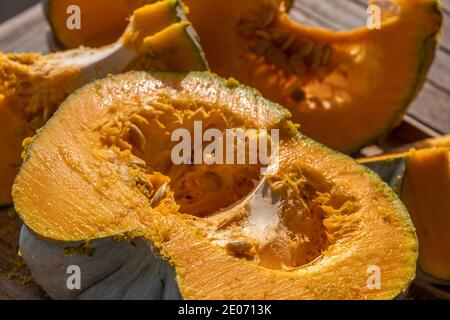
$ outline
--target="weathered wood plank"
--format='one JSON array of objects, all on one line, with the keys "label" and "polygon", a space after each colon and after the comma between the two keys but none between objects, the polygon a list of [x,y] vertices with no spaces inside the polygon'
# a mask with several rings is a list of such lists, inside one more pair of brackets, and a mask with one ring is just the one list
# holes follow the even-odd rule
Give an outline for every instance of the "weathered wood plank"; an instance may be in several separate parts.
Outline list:
[{"label": "weathered wood plank", "polygon": [[408,113],[412,115],[443,134],[447,134],[450,133],[450,100],[449,96],[428,83],[426,83],[416,99],[411,106]]}]

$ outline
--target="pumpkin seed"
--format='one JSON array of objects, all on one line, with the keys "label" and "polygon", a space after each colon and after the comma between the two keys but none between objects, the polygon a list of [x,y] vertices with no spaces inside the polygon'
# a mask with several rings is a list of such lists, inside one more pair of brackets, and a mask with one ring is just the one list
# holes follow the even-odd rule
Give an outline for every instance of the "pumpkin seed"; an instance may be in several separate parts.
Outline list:
[{"label": "pumpkin seed", "polygon": [[272,47],[267,51],[266,55],[267,61],[272,64],[273,64],[279,68],[286,70],[289,68],[288,61],[288,59],[285,53],[280,49],[276,47]]},{"label": "pumpkin seed", "polygon": [[231,242],[226,245],[226,249],[230,252],[237,256],[247,255],[249,251],[254,247],[249,241],[245,240],[236,240],[238,241]]},{"label": "pumpkin seed", "polygon": [[321,61],[321,65],[323,66],[327,66],[330,60],[331,56],[331,49],[330,45],[325,45],[324,47],[322,56]]},{"label": "pumpkin seed", "polygon": [[271,40],[271,36],[270,35],[267,31],[263,30],[256,30],[254,33],[255,36],[265,39],[270,41]]},{"label": "pumpkin seed", "polygon": [[222,185],[222,180],[219,176],[214,173],[210,172],[206,172],[203,176],[201,180],[202,185],[208,189],[210,191],[217,191],[221,189]]},{"label": "pumpkin seed", "polygon": [[49,106],[45,106],[43,109],[43,121],[46,122],[47,122],[48,118],[49,120],[50,112],[50,108]]},{"label": "pumpkin seed", "polygon": [[258,39],[253,42],[250,48],[251,51],[256,54],[261,55],[265,54],[269,49],[272,45],[271,42],[268,41],[263,39]]},{"label": "pumpkin seed", "polygon": [[147,142],[145,137],[141,130],[134,124],[130,123],[128,127],[134,141],[139,151],[143,153],[145,152],[146,144]]},{"label": "pumpkin seed", "polygon": [[291,47],[295,40],[295,35],[290,35],[286,40],[282,46],[281,49],[283,50],[287,50]]},{"label": "pumpkin seed", "polygon": [[254,32],[256,28],[256,27],[253,23],[247,22],[240,24],[237,29],[238,34],[242,36],[248,37],[252,35]]},{"label": "pumpkin seed", "polygon": [[304,57],[308,56],[313,51],[315,46],[313,42],[307,39],[303,39],[300,43],[298,48],[297,53]]},{"label": "pumpkin seed", "polygon": [[274,10],[268,9],[268,11],[267,11],[262,15],[261,20],[261,24],[263,27],[267,27],[267,26],[271,25],[274,20],[275,16],[275,14]]},{"label": "pumpkin seed", "polygon": [[320,66],[323,54],[323,46],[318,44],[310,54],[308,57],[308,59],[310,63],[310,70],[314,71],[318,71],[319,66]]},{"label": "pumpkin seed", "polygon": [[155,193],[151,201],[151,205],[152,207],[156,207],[166,195],[168,190],[167,186],[168,187],[167,183],[162,184]]},{"label": "pumpkin seed", "polygon": [[306,97],[306,95],[304,91],[300,89],[295,89],[291,94],[291,98],[296,101],[299,102],[303,101]]},{"label": "pumpkin seed", "polygon": [[294,54],[289,57],[289,65],[291,68],[292,72],[296,74],[297,76],[302,77],[305,75],[306,71],[306,67],[304,59],[300,54]]},{"label": "pumpkin seed", "polygon": [[273,29],[271,32],[271,38],[274,43],[281,47],[288,39],[289,38],[287,34],[283,31],[279,29]]},{"label": "pumpkin seed", "polygon": [[133,158],[131,161],[131,164],[138,167],[145,168],[146,166],[146,161],[140,158],[134,157]]},{"label": "pumpkin seed", "polygon": [[138,114],[133,114],[132,116],[131,114],[130,121],[133,123],[135,123],[143,125],[149,125],[149,123],[147,119],[142,116]]}]

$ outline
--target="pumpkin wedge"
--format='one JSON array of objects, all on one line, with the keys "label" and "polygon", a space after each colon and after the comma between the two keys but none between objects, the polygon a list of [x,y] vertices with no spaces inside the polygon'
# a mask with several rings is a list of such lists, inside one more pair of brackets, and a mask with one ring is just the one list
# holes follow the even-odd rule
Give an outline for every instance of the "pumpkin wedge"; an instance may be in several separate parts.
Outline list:
[{"label": "pumpkin wedge", "polygon": [[314,139],[342,152],[350,153],[385,134],[399,123],[406,109],[421,87],[433,58],[442,21],[438,0],[399,0],[387,1],[383,11],[381,29],[371,30],[365,26],[354,30],[336,32],[312,28],[295,22],[285,13],[268,1],[238,0],[223,1],[217,0],[187,0],[190,10],[189,17],[200,36],[201,42],[212,70],[222,76],[234,77],[243,83],[261,91],[264,96],[288,108],[293,116],[293,121],[302,124],[302,132]]},{"label": "pumpkin wedge", "polygon": [[[287,12],[293,1],[255,0],[184,0],[189,7],[189,17],[200,36],[202,46],[213,71],[224,77],[233,77],[243,83],[259,90],[265,97],[281,104],[291,111],[294,122],[302,124],[302,132],[316,140],[344,153],[350,153],[386,134],[399,123],[408,106],[420,90],[434,56],[438,34],[442,24],[442,16],[438,0],[415,0],[369,1],[369,4],[381,5],[382,12],[380,29],[361,28],[353,30],[337,32],[313,28],[296,23],[289,16]],[[49,20],[57,37],[69,37],[72,31],[52,22],[66,19],[64,6],[55,11],[51,11],[53,1],[49,1]],[[90,1],[84,12],[93,16],[102,6]],[[104,38],[110,37],[111,32],[104,27]],[[80,30],[89,38],[90,29]],[[70,1],[61,1],[65,6]]]},{"label": "pumpkin wedge", "polygon": [[449,197],[450,191],[450,147],[444,147],[448,137],[435,140],[428,140],[418,145],[422,150],[413,149],[402,153],[358,160],[378,172],[393,186],[405,204],[417,229],[420,251],[418,265],[421,270],[419,274],[425,280],[434,284],[450,284],[450,240],[448,232],[450,228],[450,201]]},{"label": "pumpkin wedge", "polygon": [[[28,145],[24,162],[13,186],[14,206],[25,224],[21,237],[22,256],[38,282],[55,298],[109,298],[264,299],[391,299],[404,292],[415,275],[417,244],[414,228],[404,207],[395,194],[377,175],[348,157],[327,148],[302,135],[289,120],[288,111],[265,99],[255,90],[240,85],[234,80],[225,80],[207,73],[155,73],[132,72],[110,77],[85,86],[70,96],[60,107],[55,115]],[[261,171],[263,163],[224,164],[207,162],[209,152],[196,164],[177,164],[171,156],[178,142],[171,135],[180,128],[196,136],[196,121],[201,121],[203,127],[223,133],[232,128],[279,132],[278,152],[271,154],[269,166],[279,170]],[[67,289],[67,267],[74,263],[82,269],[81,291]],[[372,281],[373,271],[380,276],[380,283]],[[256,135],[250,135],[244,144],[250,144]],[[229,153],[236,155],[237,147]]]},{"label": "pumpkin wedge", "polygon": [[[127,25],[127,20],[132,14],[134,10],[146,4],[157,2],[159,0],[117,0],[113,2],[106,0],[44,0],[43,3],[47,19],[52,29],[55,40],[61,46],[66,49],[71,49],[76,48],[82,45],[90,47],[100,47],[114,42],[124,31]],[[73,6],[77,6],[82,14],[79,20],[82,28],[68,28],[68,21],[73,23],[75,18]],[[275,4],[284,3],[286,10],[292,6],[292,0],[272,0]],[[107,10],[109,14],[102,14]]]},{"label": "pumpkin wedge", "polygon": [[0,206],[11,203],[10,193],[13,180],[22,161],[20,157],[23,139],[30,136],[48,120],[61,102],[74,90],[95,79],[103,77],[110,73],[117,73],[129,70],[168,70],[177,71],[206,70],[208,67],[197,41],[195,32],[187,21],[182,6],[178,1],[166,0],[136,10],[125,33],[116,43],[99,49],[81,48],[47,55],[33,54],[5,54],[0,52],[0,133],[2,137],[0,147],[3,153],[0,159]]}]

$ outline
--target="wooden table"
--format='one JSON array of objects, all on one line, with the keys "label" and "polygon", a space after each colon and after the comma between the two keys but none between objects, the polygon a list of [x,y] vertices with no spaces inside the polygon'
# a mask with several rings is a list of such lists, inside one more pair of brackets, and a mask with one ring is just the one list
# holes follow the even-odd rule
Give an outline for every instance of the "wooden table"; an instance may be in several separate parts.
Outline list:
[{"label": "wooden table", "polygon": [[[389,135],[385,141],[375,146],[367,147],[362,154],[370,154],[377,153],[404,143],[410,143],[427,137],[445,134],[450,134],[450,0],[441,0],[444,14],[444,29],[439,50],[423,89],[411,106],[401,126]],[[36,284],[28,283],[29,276],[28,272],[17,257],[17,245],[20,222],[9,208],[0,213],[0,299],[13,299],[17,298],[36,299],[46,298],[45,294]],[[309,25],[338,30],[342,30],[362,26],[366,24],[366,0],[297,0],[291,14],[296,19]],[[0,25],[0,50],[6,52],[37,52],[48,53],[47,36],[48,27],[40,4],[32,7],[26,11]],[[427,297],[417,285],[413,290],[420,297]]]}]

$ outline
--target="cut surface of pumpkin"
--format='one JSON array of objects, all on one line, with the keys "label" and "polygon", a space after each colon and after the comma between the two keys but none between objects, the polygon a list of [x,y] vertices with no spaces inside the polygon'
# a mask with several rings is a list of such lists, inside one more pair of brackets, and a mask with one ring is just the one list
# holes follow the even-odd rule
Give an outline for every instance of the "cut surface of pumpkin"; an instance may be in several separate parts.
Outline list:
[{"label": "cut surface of pumpkin", "polygon": [[365,164],[372,168],[377,167],[377,173],[382,167],[386,171],[391,171],[396,168],[401,168],[402,172],[398,172],[398,177],[395,189],[405,204],[417,229],[420,250],[418,265],[425,274],[426,280],[438,284],[448,284],[450,280],[450,239],[448,233],[450,226],[449,214],[450,210],[450,201],[449,197],[450,191],[450,147],[445,147],[448,137],[427,140],[417,146],[424,149],[418,150],[413,149],[402,153],[371,158],[361,159],[360,162]]},{"label": "cut surface of pumpkin", "polygon": [[[66,100],[55,115],[28,145],[25,160],[13,188],[14,205],[26,226],[22,234],[21,253],[37,281],[56,298],[74,298],[111,296],[149,298],[174,297],[166,291],[165,284],[187,299],[392,299],[405,291],[415,275],[417,244],[414,228],[404,207],[391,189],[375,174],[348,157],[333,151],[301,135],[288,119],[288,111],[261,97],[259,93],[232,80],[225,80],[207,73],[154,73],[132,72],[104,79],[83,87]],[[205,128],[213,128],[223,133],[232,128],[279,130],[278,170],[266,175],[261,174],[262,163],[248,164],[174,164],[170,153],[178,143],[170,137],[175,130],[182,129],[194,135],[199,120]],[[109,249],[115,242],[130,269],[138,253],[156,251],[160,254],[160,262],[148,258],[138,282],[134,275],[125,275],[115,282],[116,276],[106,277],[111,264],[105,258],[117,251]],[[87,264],[80,267],[93,277],[86,281],[90,288],[75,294],[65,289],[65,266],[74,261]],[[375,267],[381,272],[381,286],[371,284],[370,270]],[[98,248],[89,259],[83,259],[84,246]],[[79,247],[64,257],[64,248],[73,247],[76,242]],[[145,290],[142,279],[148,282]]]},{"label": "cut surface of pumpkin", "polygon": [[[34,54],[10,54],[0,53],[0,121],[5,122],[0,129],[3,138],[0,142],[0,147],[4,153],[0,160],[0,206],[11,203],[10,191],[13,179],[22,161],[20,154],[22,142],[25,138],[33,135],[52,115],[63,100],[72,92],[81,86],[95,79],[129,70],[164,70],[177,71],[206,70],[208,67],[197,41],[195,32],[187,21],[181,4],[175,0],[166,0],[137,9],[124,35],[114,44],[99,49],[81,48],[46,55]],[[145,25],[144,20],[152,22],[151,27]]]}]

